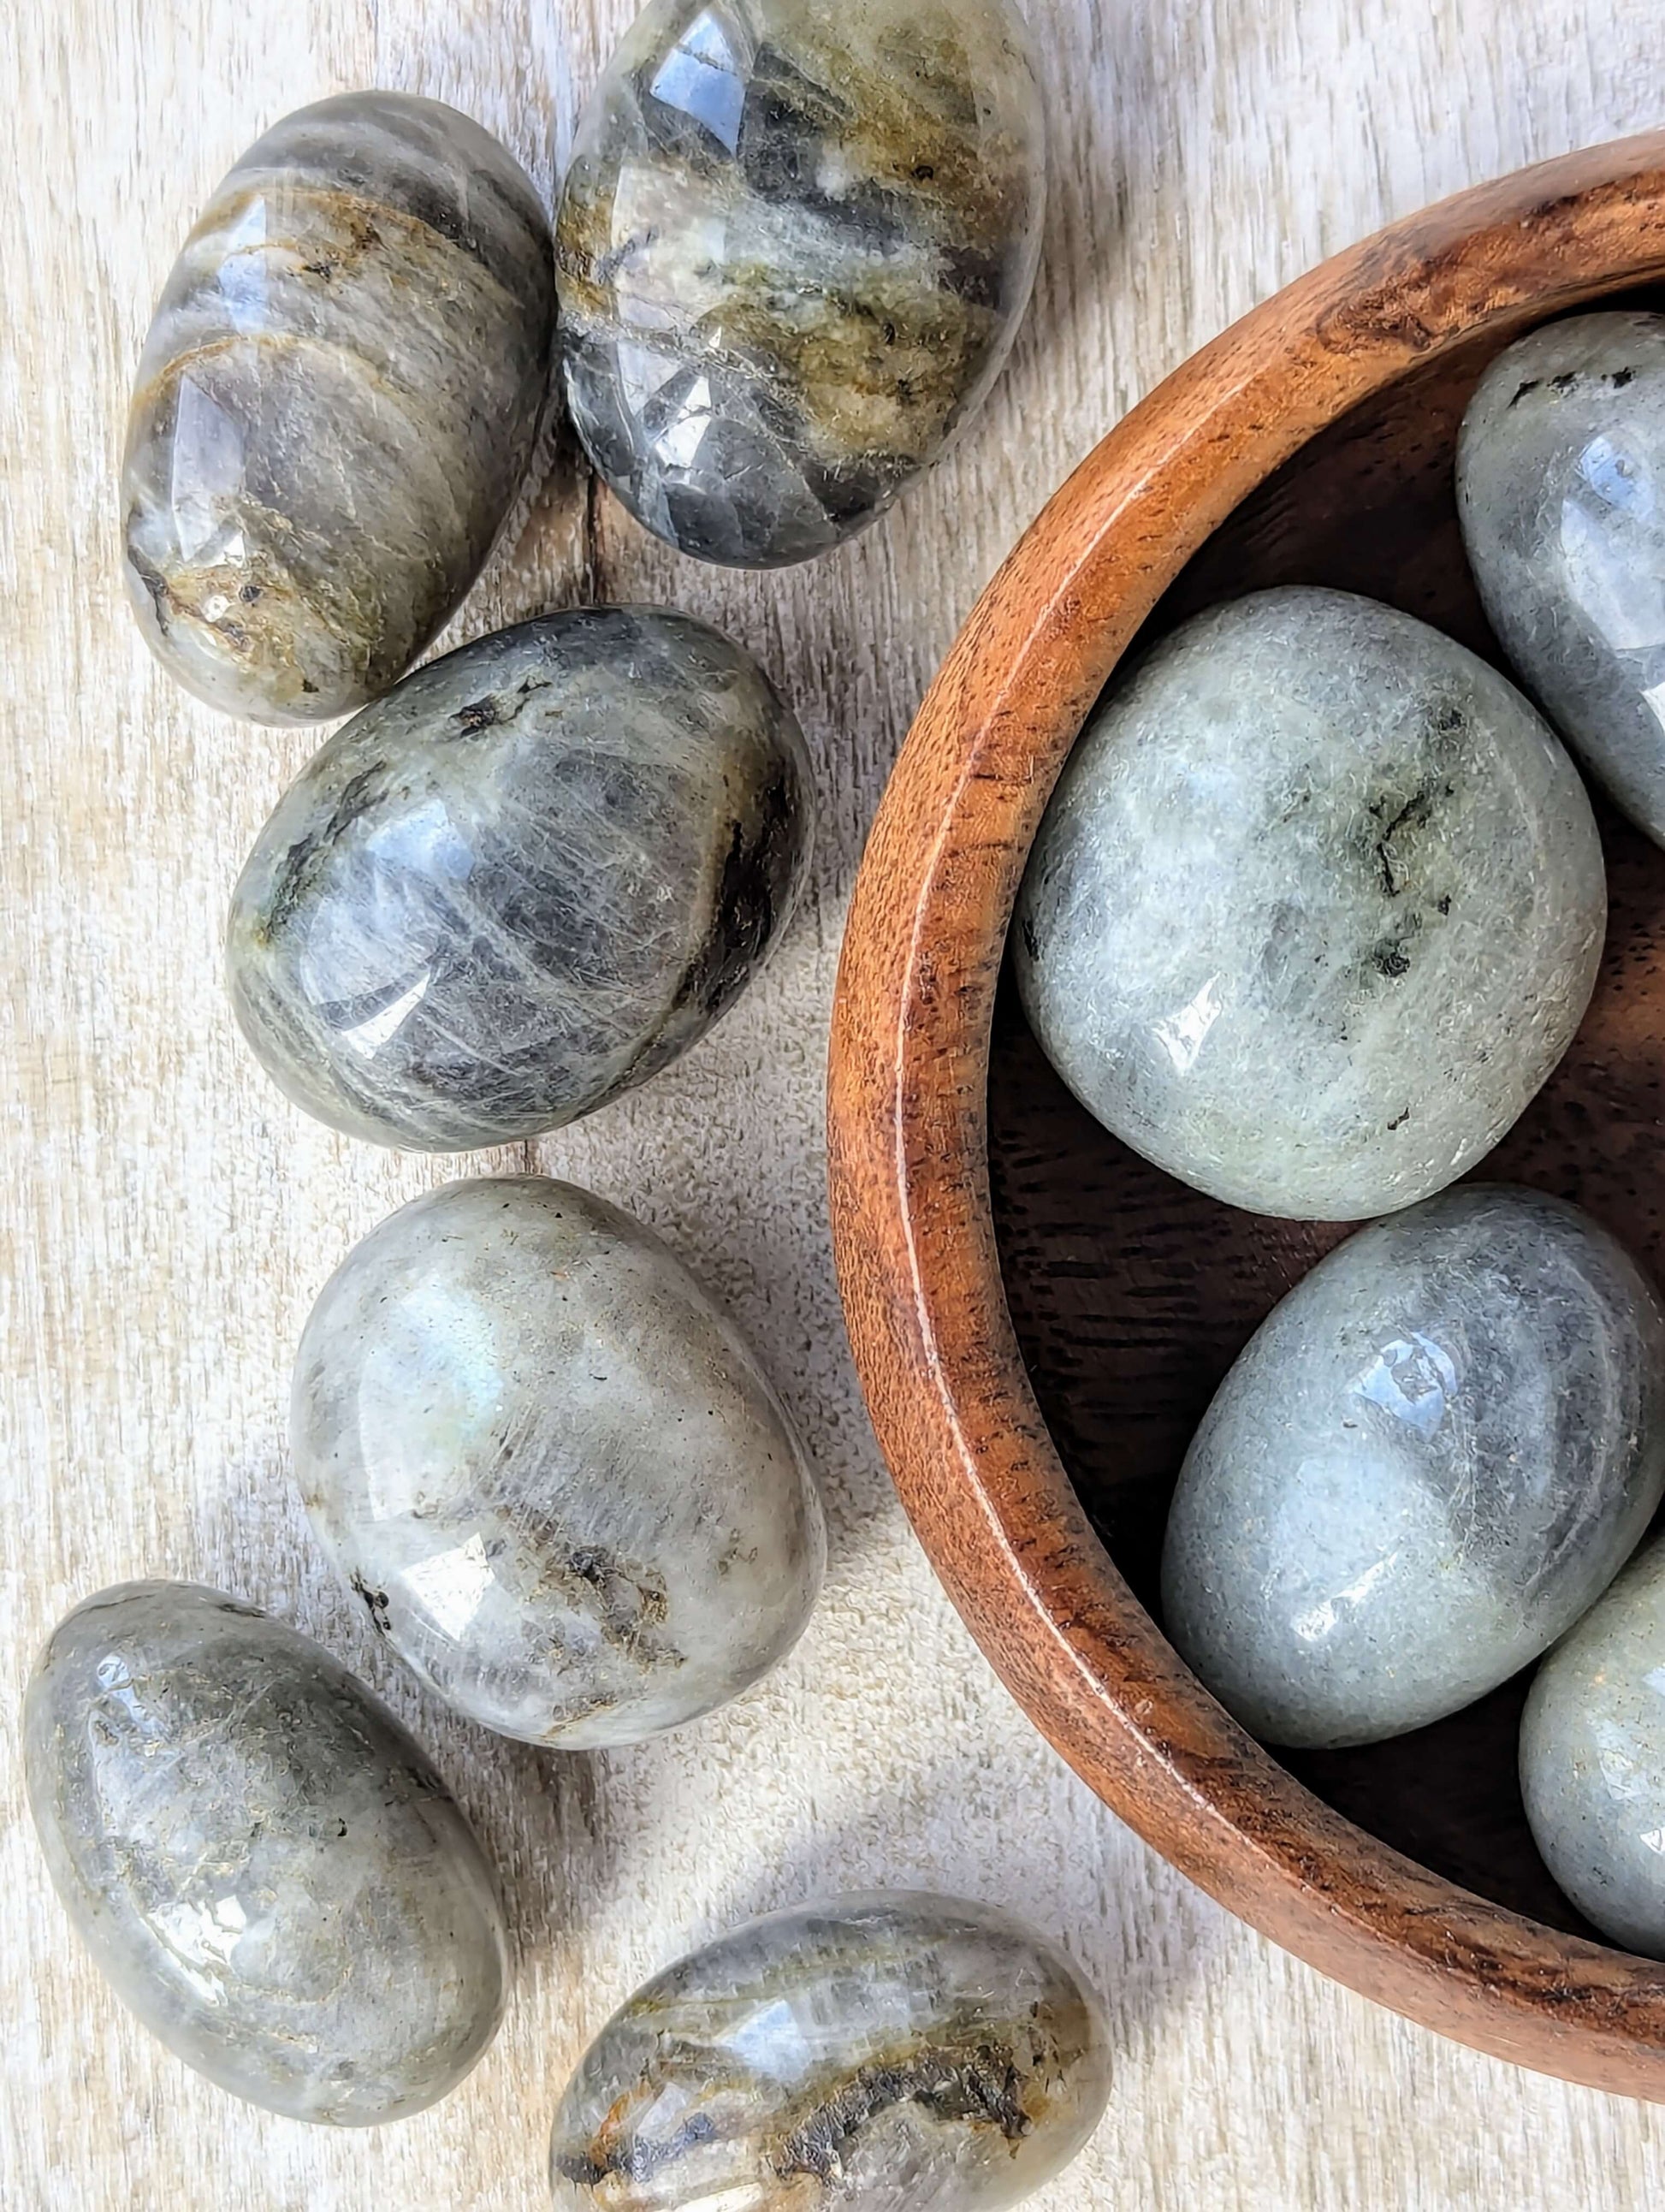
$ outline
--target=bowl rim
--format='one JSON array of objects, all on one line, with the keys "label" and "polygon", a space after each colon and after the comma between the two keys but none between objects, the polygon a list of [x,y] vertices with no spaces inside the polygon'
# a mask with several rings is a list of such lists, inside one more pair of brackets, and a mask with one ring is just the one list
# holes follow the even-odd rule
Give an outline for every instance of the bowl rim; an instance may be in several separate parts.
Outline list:
[{"label": "bowl rim", "polygon": [[1665,130],[1559,156],[1455,195],[1337,254],[1259,306],[1185,362],[1115,427],[1051,499],[981,595],[924,702],[887,783],[854,890],[836,984],[828,1079],[829,1177],[835,1255],[849,1334],[872,1422],[905,1507],[941,1581],[988,1660],[1034,1723],[1103,1800],[1170,1862],[1237,1915],[1320,1970],[1419,2023],[1527,2067],[1610,2091],[1665,2100],[1665,1966],[1552,1929],[1439,1878],[1335,1813],[1282,1768],[1204,1689],[1132,1594],[1079,1504],[1030,1389],[1006,1304],[989,1194],[986,1109],[991,1016],[1012,901],[1042,813],[1068,750],[1116,661],[1170,581],[1240,501],[1316,434],[1407,372],[1450,348],[1665,276]]}]

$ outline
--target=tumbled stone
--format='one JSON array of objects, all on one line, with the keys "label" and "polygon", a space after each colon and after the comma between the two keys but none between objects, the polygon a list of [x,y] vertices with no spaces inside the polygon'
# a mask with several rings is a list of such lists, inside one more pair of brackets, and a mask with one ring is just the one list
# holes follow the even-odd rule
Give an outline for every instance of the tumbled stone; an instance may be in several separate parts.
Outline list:
[{"label": "tumbled stone", "polygon": [[1656,842],[1665,845],[1665,315],[1620,310],[1578,316],[1540,328],[1500,354],[1480,382],[1463,420],[1457,451],[1457,503],[1468,552],[1488,617],[1512,664],[1586,765],[1625,812]]},{"label": "tumbled stone", "polygon": [[1471,1703],[1534,1659],[1594,1602],[1638,1541],[1665,1489],[1665,1312],[1651,1286],[1607,1231],[1564,1201],[1524,1189],[1470,1185],[1358,1232],[1322,1262],[1275,1309],[1224,1378],[1188,1452],[1170,1514],[1162,1569],[1167,1632],[1204,1682],[1253,1733],[1275,1744],[1325,1747],[1368,1742],[1411,1730]]},{"label": "tumbled stone", "polygon": [[315,1530],[389,1642],[436,1693],[488,1728],[572,1749],[632,1742],[708,1712],[761,1677],[798,1638],[818,1593],[826,1547],[819,1500],[779,1399],[738,1332],[665,1244],[629,1215],[570,1184],[526,1175],[453,1183],[405,1206],[356,1247],[320,1295],[302,1336],[292,1387],[291,1436],[297,1479]]},{"label": "tumbled stone", "polygon": [[263,830],[234,894],[227,949],[236,1018],[264,1067],[290,1098],[331,1126],[373,1141],[443,1152],[530,1138],[571,1121],[655,1073],[703,1035],[760,966],[790,918],[805,870],[813,817],[813,783],[799,725],[748,654],[698,621],[656,610],[594,607],[559,613],[485,636],[415,673],[330,738],[285,795]]},{"label": "tumbled stone", "polygon": [[479,572],[528,465],[549,379],[555,307],[550,226],[530,180],[502,146],[471,120],[436,101],[372,90],[329,99],[284,118],[243,155],[215,191],[168,277],[147,338],[133,395],[122,483],[126,585],[148,643],[172,675],[210,704],[267,722],[306,722],[348,712],[387,689],[433,641]]},{"label": "tumbled stone", "polygon": [[752,568],[799,562],[846,540],[882,513],[972,416],[1000,372],[1030,296],[1037,264],[1045,187],[1044,125],[1025,25],[1010,0],[867,0],[836,9],[805,0],[651,0],[611,58],[582,118],[557,217],[556,246],[565,388],[574,425],[599,473],[645,526],[687,555]]},{"label": "tumbled stone", "polygon": [[1593,988],[1606,928],[1606,878],[1593,817],[1577,775],[1547,725],[1500,675],[1449,639],[1399,611],[1339,591],[1291,586],[1254,594],[1190,620],[1111,688],[1078,741],[1039,832],[1014,916],[1013,962],[1030,1025],[1061,1078],[1107,1128],[1158,1166],[1223,1200],[1268,1215],[1351,1220],[1409,1205],[1451,1182],[1498,1142],[1570,1044]]},{"label": "tumbled stone", "polygon": [[670,1967],[635,1993],[599,2033],[566,2090],[555,2121],[550,2179],[561,2212],[692,2212],[696,2206],[791,2212],[835,2203],[852,2212],[1000,2212],[1060,2171],[1089,2139],[1107,2103],[1111,2069],[1099,2003],[1066,1958],[1018,1921],[987,1906],[918,1893],[889,1893],[799,1908],[750,1922]]},{"label": "tumbled stone", "polygon": [[1656,1541],[1634,1563],[1543,1662],[1522,1716],[1520,1774],[1526,1813],[1539,1850],[1556,1881],[1591,1923],[1616,1942],[1648,1956],[1665,1958],[1665,1545]]},{"label": "tumbled stone", "polygon": [[505,1935],[495,1881],[470,1828],[420,1747],[380,1702],[316,1643],[247,1605],[199,1585],[146,1581],[109,1589],[70,1612],[50,1637],[27,1691],[22,1741],[27,1796],[52,1880],[72,1921],[117,1993],[173,2052],[232,2094],[294,2118],[352,2126],[390,2120],[422,2110],[455,2086],[495,2036],[507,1988]]}]

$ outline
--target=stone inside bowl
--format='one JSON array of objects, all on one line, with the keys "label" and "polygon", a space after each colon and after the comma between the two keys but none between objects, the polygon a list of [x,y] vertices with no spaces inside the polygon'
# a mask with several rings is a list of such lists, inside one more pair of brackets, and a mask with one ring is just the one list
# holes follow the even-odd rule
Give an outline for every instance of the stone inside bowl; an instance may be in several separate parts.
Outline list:
[{"label": "stone inside bowl", "polygon": [[[1008,976],[1003,979],[991,1038],[987,1140],[994,1223],[1012,1317],[1038,1401],[1077,1492],[1133,1591],[1158,1619],[1158,1568],[1168,1501],[1187,1445],[1216,1385],[1270,1308],[1347,1228],[1263,1218],[1229,1208],[1176,1182],[1120,1146],[1066,1092],[1028,1032]],[[1320,435],[1264,484],[1206,544],[1162,599],[1130,653],[1207,605],[1272,584],[1305,582],[1364,592],[1424,618],[1503,667],[1463,558],[1452,490],[1452,453],[1463,407],[1483,368],[1507,338],[1489,337],[1417,371]],[[1521,1121],[1475,1173],[1553,1191],[1589,1209],[1665,1284],[1665,856],[1597,801],[1612,902],[1607,946],[1593,1004],[1570,1054]],[[1516,1736],[1529,1671],[1464,1711],[1416,1734],[1353,1751],[1279,1755],[1298,1779],[1365,1830],[1461,1887],[1566,1932],[1596,1935],[1554,1887],[1527,1830],[1516,1771]],[[1634,293],[1605,304],[1665,307],[1658,293]]]}]

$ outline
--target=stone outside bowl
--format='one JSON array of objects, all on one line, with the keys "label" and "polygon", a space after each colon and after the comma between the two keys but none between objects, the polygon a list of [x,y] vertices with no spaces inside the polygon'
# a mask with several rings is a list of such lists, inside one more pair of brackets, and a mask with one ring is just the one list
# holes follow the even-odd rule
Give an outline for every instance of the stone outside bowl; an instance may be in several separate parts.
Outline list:
[{"label": "stone outside bowl", "polygon": [[[835,1240],[849,1330],[875,1425],[915,1528],[972,1632],[1029,1716],[1102,1797],[1182,1870],[1267,1936],[1363,1993],[1482,2051],[1606,2090],[1665,2100],[1665,1966],[1605,1946],[1553,1887],[1526,1830],[1514,1764],[1524,1676],[1436,1727],[1361,1750],[1275,1757],[1242,1730],[1182,1662],[1155,1618],[1161,1529],[1180,1458],[1215,1386],[1259,1321],[1344,1229],[1254,1218],[1191,1192],[1127,1152],[1071,1100],[1028,1035],[1001,965],[1012,901],[1047,797],[1084,719],[1124,652],[1209,603],[1275,582],[1325,583],[1387,599],[1499,659],[1462,559],[1451,489],[1454,439],[1467,397],[1491,356],[1533,323],[1597,299],[1645,303],[1665,276],[1665,131],[1558,159],[1456,197],[1342,253],[1254,311],[1172,374],[1109,435],[1046,507],[982,597],[921,711],[878,813],[848,920],[832,1036],[829,1122]],[[1597,994],[1569,1058],[1480,1175],[1535,1184],[1586,1205],[1665,1281],[1665,856],[1604,813],[1613,920]]]}]

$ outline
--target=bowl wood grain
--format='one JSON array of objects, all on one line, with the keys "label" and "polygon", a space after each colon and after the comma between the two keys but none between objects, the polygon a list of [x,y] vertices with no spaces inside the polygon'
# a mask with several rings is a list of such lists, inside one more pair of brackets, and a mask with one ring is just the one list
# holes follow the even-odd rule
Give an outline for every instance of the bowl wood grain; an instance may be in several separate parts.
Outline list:
[{"label": "bowl wood grain", "polygon": [[[1431,1730],[1362,1751],[1277,1758],[1247,1736],[1188,1672],[1152,1617],[1162,1527],[1179,1460],[1215,1384],[1269,1308],[1345,1230],[1258,1218],[1194,1194],[1132,1155],[1088,1117],[1051,1073],[1000,977],[1012,902],[1047,797],[1082,721],[1122,654],[1206,605],[1278,581],[1328,583],[1389,600],[1499,659],[1463,562],[1450,487],[1454,435],[1469,392],[1491,356],[1531,324],[1599,298],[1661,305],[1645,289],[1665,280],[1665,131],[1568,156],[1459,196],[1340,255],[1264,304],[1179,368],[1107,437],[1039,516],[975,608],[911,731],[877,817],[850,910],[835,1013],[828,1101],[834,1236],[851,1339],[877,1431],[914,1525],[973,1634],[1031,1718],[1099,1794],[1189,1877],[1290,1950],[1369,1996],[1483,2051],[1599,2087],[1665,2100],[1665,1966],[1603,1946],[1550,1883],[1525,1827],[1513,1765],[1522,1679]],[[1605,1219],[1665,1280],[1665,856],[1605,816],[1613,921],[1596,1000],[1563,1067],[1481,1172],[1562,1192]]]}]

